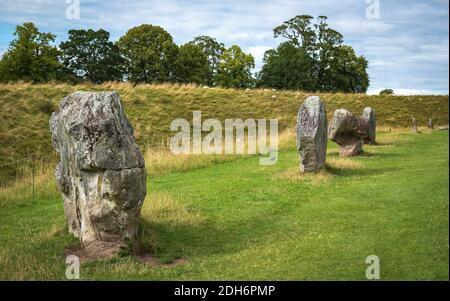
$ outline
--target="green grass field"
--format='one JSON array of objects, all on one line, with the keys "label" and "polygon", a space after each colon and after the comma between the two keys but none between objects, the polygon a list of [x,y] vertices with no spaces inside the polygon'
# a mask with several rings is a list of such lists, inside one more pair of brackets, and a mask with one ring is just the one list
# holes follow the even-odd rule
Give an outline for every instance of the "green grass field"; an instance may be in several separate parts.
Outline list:
[{"label": "green grass field", "polygon": [[[80,272],[81,279],[186,280],[235,280],[248,279],[287,280],[365,280],[366,256],[377,255],[381,260],[381,280],[448,280],[449,264],[449,207],[448,131],[435,131],[414,135],[406,131],[378,131],[379,146],[365,146],[365,156],[349,159],[339,159],[336,146],[329,142],[327,170],[313,175],[301,176],[297,173],[298,161],[293,139],[280,151],[278,164],[271,166],[259,166],[257,157],[245,157],[213,162],[181,171],[174,170],[160,175],[150,175],[148,179],[148,193],[142,212],[140,238],[144,247],[162,262],[169,263],[183,257],[187,263],[173,267],[150,266],[130,256],[123,256],[110,260],[83,262]],[[51,174],[38,179],[37,198],[33,201],[26,184],[0,190],[0,279],[65,279],[65,248],[77,245],[77,241],[67,233],[61,197],[56,189]]]}]

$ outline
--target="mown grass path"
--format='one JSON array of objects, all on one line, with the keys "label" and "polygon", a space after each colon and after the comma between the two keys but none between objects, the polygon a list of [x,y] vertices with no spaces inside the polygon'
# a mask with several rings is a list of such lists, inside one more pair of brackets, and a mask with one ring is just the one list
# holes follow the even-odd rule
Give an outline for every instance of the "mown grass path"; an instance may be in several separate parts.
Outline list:
[{"label": "mown grass path", "polygon": [[[330,143],[328,154],[329,168],[327,172],[303,178],[289,176],[289,171],[297,168],[298,160],[294,147],[281,151],[278,163],[273,166],[260,166],[256,157],[244,158],[182,173],[172,173],[148,179],[149,195],[142,212],[141,240],[162,262],[170,262],[178,258],[186,258],[189,263],[172,268],[150,267],[128,256],[111,260],[82,263],[81,279],[146,279],[150,280],[197,279],[206,280],[219,279],[263,279],[326,280],[365,279],[366,257],[373,254],[381,258],[381,279],[448,279],[448,229],[449,181],[448,158],[448,132],[434,132],[417,135],[402,133],[380,133],[381,145],[365,147],[366,155],[342,162],[338,157],[336,146]],[[65,267],[64,248],[77,242],[65,232],[62,204],[58,195],[51,198],[20,202],[0,207],[0,279],[64,279]]]}]

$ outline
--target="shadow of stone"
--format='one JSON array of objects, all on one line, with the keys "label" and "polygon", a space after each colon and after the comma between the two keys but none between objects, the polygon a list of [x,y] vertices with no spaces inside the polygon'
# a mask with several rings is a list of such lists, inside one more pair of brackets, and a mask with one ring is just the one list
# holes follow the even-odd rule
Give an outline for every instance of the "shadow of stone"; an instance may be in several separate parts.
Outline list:
[{"label": "shadow of stone", "polygon": [[375,153],[369,152],[363,149],[361,153],[357,156],[362,157],[370,157],[375,156]]},{"label": "shadow of stone", "polygon": [[[268,219],[266,214],[262,214],[249,217],[235,222],[231,222],[225,226],[212,220],[208,220],[194,225],[175,225],[168,223],[156,223],[143,219],[140,226],[146,230],[142,232],[152,236],[156,239],[149,239],[144,234],[139,238],[142,244],[146,246],[153,258],[166,263],[175,263],[181,259],[185,260],[186,262],[191,261],[195,258],[200,258],[223,254],[231,254],[239,252],[250,247],[256,243],[266,241],[267,235],[273,235],[274,231],[271,227],[261,227],[262,224],[268,224]],[[156,245],[152,245],[152,241],[156,241]],[[288,210],[285,215],[289,215]]]},{"label": "shadow of stone", "polygon": [[[369,152],[365,151],[364,148],[363,148],[362,152],[358,155],[352,157],[368,157],[373,156],[376,154]],[[327,151],[327,156],[335,156],[339,157],[339,151],[329,151],[328,153]]]},{"label": "shadow of stone", "polygon": [[397,170],[396,168],[386,167],[381,168],[369,167],[362,167],[342,168],[338,168],[331,166],[327,164],[326,167],[326,171],[330,173],[332,175],[342,177],[363,177],[379,175],[393,171]]},{"label": "shadow of stone", "polygon": [[378,141],[374,144],[369,145],[375,147],[380,146],[391,146],[395,145],[394,141],[390,142],[380,142]]},{"label": "shadow of stone", "polygon": [[327,156],[339,156],[339,151],[337,150],[333,151],[329,151],[327,152]]}]

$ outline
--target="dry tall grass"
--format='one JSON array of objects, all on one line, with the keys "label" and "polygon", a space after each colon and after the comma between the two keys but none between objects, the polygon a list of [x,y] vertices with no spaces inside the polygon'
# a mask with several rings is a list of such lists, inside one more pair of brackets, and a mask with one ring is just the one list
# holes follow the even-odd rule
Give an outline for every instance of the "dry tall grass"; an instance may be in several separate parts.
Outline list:
[{"label": "dry tall grass", "polygon": [[[192,154],[186,155],[175,155],[168,149],[163,146],[159,147],[153,148],[148,147],[144,153],[144,157],[147,172],[150,177],[154,177],[168,173],[175,172],[184,172],[189,170],[209,166],[221,162],[225,162],[235,160],[243,156],[252,156],[250,155],[223,154],[207,155],[196,155]],[[17,178],[7,186],[0,186],[0,207],[15,201],[16,202],[26,200],[32,198],[32,187],[33,181],[31,164],[22,165],[20,172],[21,176]],[[59,193],[54,178],[54,171],[58,160],[54,156],[50,161],[40,160],[35,161],[35,175],[34,179],[35,189],[35,198],[43,198],[58,197]],[[295,132],[291,129],[286,129],[279,134],[279,149],[284,149],[292,146],[295,142],[294,138]],[[248,147],[246,141],[245,151]]]},{"label": "dry tall grass", "polygon": [[[244,155],[229,154],[225,154],[223,149],[222,154],[211,154],[207,155],[203,154],[187,154],[175,155],[168,149],[159,147],[155,148],[147,147],[144,156],[148,175],[155,176],[171,172],[183,172],[191,169],[208,166],[215,163],[235,160],[240,157],[244,156],[248,156],[248,140],[246,136],[244,143]],[[282,150],[287,148],[295,144],[295,130],[288,128],[278,134],[278,148]],[[256,153],[259,153],[259,148],[257,146]],[[269,136],[267,139],[267,143],[269,143]]]}]

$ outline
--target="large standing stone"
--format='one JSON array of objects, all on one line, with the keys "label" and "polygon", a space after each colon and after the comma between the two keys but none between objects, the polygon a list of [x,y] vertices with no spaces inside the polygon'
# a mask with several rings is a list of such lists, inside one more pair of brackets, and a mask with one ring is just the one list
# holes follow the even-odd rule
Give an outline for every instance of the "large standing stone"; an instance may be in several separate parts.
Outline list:
[{"label": "large standing stone", "polygon": [[69,230],[86,246],[94,242],[114,242],[121,243],[127,240],[134,241],[138,230],[141,209],[146,193],[146,174],[143,157],[134,139],[132,127],[125,116],[119,96],[116,92],[76,92],[62,100],[58,112],[53,113],[50,123],[52,135],[52,143],[61,158],[56,170],[56,179],[64,201],[64,208]]},{"label": "large standing stone", "polygon": [[366,107],[363,111],[362,117],[366,122],[366,134],[363,138],[363,142],[367,144],[375,144],[376,142],[376,117],[375,110],[370,107]]},{"label": "large standing stone", "polygon": [[340,146],[339,153],[341,157],[356,156],[362,152],[363,139],[367,136],[367,123],[364,118],[356,117],[352,113],[345,109],[337,109],[334,113],[328,130],[330,139],[335,142]]},{"label": "large standing stone", "polygon": [[325,167],[327,143],[327,118],[324,104],[320,100],[319,96],[310,96],[305,101],[299,110],[297,118],[297,145],[300,157],[300,168],[302,172],[311,172]]}]

